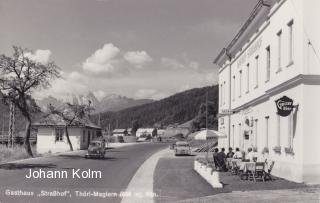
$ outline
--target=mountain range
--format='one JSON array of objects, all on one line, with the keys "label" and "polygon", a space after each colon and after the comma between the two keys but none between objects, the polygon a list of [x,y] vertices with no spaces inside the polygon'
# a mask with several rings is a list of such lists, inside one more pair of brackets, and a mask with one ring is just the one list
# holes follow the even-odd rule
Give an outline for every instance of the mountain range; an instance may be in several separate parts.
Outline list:
[{"label": "mountain range", "polygon": [[204,110],[207,98],[210,104],[208,109],[210,114],[208,115],[209,119],[209,127],[213,127],[216,126],[216,115],[218,111],[218,85],[205,87],[190,89],[191,90],[184,91],[163,99],[142,105],[124,109],[119,111],[111,112],[106,112],[93,116],[92,118],[97,124],[100,118],[101,128],[108,128],[109,124],[111,129],[120,128],[131,128],[135,122],[140,127],[165,127],[171,125],[181,124],[191,120],[194,120],[198,122],[198,127],[203,127],[203,122],[205,126],[205,115]]},{"label": "mountain range", "polygon": [[65,100],[54,98],[56,97],[50,96],[46,97],[37,101],[38,106],[44,111],[46,111],[49,104],[50,104],[56,107],[63,106],[64,103],[67,102],[74,104],[90,104],[94,108],[94,112],[91,113],[111,112],[117,111],[128,108],[145,104],[153,102],[155,100],[147,99],[137,99],[129,98],[125,96],[115,95],[117,94],[111,94],[104,97],[100,100],[98,100],[96,96],[91,92],[90,92],[86,95],[72,95],[65,99]]}]

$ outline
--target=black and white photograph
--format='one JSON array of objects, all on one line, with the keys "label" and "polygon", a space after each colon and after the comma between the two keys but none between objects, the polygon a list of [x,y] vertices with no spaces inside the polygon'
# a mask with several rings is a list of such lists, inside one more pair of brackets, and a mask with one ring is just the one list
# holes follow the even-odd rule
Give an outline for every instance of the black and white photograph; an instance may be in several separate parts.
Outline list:
[{"label": "black and white photograph", "polygon": [[320,203],[320,0],[315,0],[0,0],[0,203],[223,203]]}]

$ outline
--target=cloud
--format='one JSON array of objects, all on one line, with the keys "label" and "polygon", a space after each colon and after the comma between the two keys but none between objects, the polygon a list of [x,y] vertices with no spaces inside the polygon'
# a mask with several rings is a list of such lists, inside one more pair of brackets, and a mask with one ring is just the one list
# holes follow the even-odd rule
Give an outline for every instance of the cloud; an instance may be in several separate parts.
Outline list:
[{"label": "cloud", "polygon": [[36,62],[40,63],[45,64],[49,62],[49,59],[51,55],[52,54],[50,50],[43,50],[39,49],[32,53],[30,52],[25,53],[25,56],[30,59]]},{"label": "cloud", "polygon": [[85,61],[82,66],[85,71],[96,74],[107,73],[111,73],[116,71],[116,65],[119,61],[115,58],[120,54],[120,49],[115,46],[111,43],[110,43],[103,45],[103,48],[97,50],[89,57]]},{"label": "cloud", "polygon": [[162,65],[163,65],[170,68],[175,69],[183,69],[185,66],[181,63],[179,62],[175,59],[163,57],[161,60]]},{"label": "cloud", "polygon": [[181,69],[185,69],[198,70],[199,68],[199,63],[195,61],[191,61],[186,59],[185,58],[183,62],[181,62],[176,59],[163,57],[161,60],[161,64],[166,67],[171,68],[176,70]]},{"label": "cloud", "polygon": [[76,72],[66,73],[62,72],[62,77],[54,80],[51,82],[51,86],[47,89],[42,89],[38,91],[35,91],[34,94],[35,98],[40,99],[51,95],[59,99],[64,99],[62,100],[70,99],[71,95],[84,95],[88,93],[89,89],[88,85],[89,79],[84,75],[78,72]]},{"label": "cloud", "polygon": [[93,93],[96,98],[100,101],[108,94],[106,92],[101,90],[96,90],[98,91],[94,91]]},{"label": "cloud", "polygon": [[135,97],[138,99],[151,99],[158,100],[164,98],[168,96],[168,94],[161,92],[155,89],[140,89],[136,92]]},{"label": "cloud", "polygon": [[216,69],[214,72],[210,72],[206,74],[205,74],[204,78],[205,82],[209,85],[216,84],[218,83],[218,72]]},{"label": "cloud", "polygon": [[142,64],[143,65],[147,63],[152,61],[152,58],[146,53],[148,52],[142,51],[130,51],[132,52],[128,52],[124,55],[124,59],[130,63],[134,65],[138,68],[142,68]]}]

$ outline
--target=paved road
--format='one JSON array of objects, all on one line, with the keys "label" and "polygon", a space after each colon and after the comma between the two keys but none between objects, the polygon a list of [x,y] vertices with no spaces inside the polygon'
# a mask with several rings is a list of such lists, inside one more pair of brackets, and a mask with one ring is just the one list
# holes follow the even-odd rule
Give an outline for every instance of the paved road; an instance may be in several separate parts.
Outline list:
[{"label": "paved road", "polygon": [[203,179],[193,170],[193,164],[194,156],[183,156],[173,157],[173,156],[169,158],[161,158],[158,163],[154,175],[154,191],[160,196],[155,198],[155,202],[162,203],[173,202],[186,199],[197,198],[207,196],[212,194],[214,189]]},{"label": "paved road", "polygon": [[[0,186],[1,190],[0,197],[0,203],[13,202],[78,202],[120,202],[122,197],[105,197],[109,196],[119,195],[121,191],[125,190],[132,177],[143,162],[154,153],[166,147],[168,144],[155,144],[147,143],[112,149],[107,151],[107,157],[101,160],[97,159],[84,159],[85,152],[79,152],[66,155],[62,155],[50,157],[45,157],[28,160],[10,164],[4,164],[0,165]],[[67,171],[68,175],[68,179],[28,179],[24,177],[29,173],[30,167],[32,170],[59,171]],[[73,169],[101,171],[102,178],[94,179],[80,179],[71,177]],[[5,195],[6,190],[15,191],[15,194],[21,194],[21,191],[32,191],[35,193],[33,197],[15,195],[11,196]],[[75,191],[90,192],[90,197],[81,197],[77,196]],[[58,195],[59,197],[38,196],[42,191],[52,192],[45,194]],[[60,197],[64,195],[63,191],[69,191],[65,197]],[[92,195],[96,195],[101,197],[92,197]],[[54,192],[59,190],[60,194]],[[86,196],[87,193],[81,193]]]}]

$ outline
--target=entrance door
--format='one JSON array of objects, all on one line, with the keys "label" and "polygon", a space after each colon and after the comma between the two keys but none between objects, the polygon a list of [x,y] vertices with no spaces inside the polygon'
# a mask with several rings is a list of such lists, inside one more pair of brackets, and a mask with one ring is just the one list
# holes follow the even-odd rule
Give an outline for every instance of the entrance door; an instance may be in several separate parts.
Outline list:
[{"label": "entrance door", "polygon": [[88,138],[87,147],[88,149],[91,139],[91,137],[90,130],[88,130]]}]

